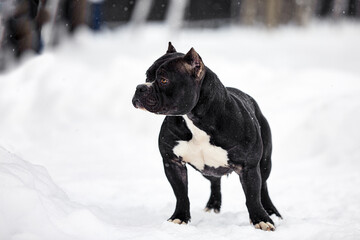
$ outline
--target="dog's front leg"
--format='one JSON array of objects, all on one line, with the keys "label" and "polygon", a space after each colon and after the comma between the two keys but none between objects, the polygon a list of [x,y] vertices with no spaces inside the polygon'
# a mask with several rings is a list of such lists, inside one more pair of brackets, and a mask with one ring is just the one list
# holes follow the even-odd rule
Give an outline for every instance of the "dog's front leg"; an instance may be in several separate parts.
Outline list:
[{"label": "dog's front leg", "polygon": [[254,224],[255,228],[261,229],[267,231],[274,231],[275,229],[274,224],[272,220],[267,213],[263,207],[261,203],[261,179],[260,170],[258,165],[254,166],[244,167],[240,173],[240,179],[245,193],[246,199],[246,205],[249,211],[250,221]]},{"label": "dog's front leg", "polygon": [[190,219],[190,205],[188,195],[188,190],[187,169],[185,165],[178,158],[170,159],[164,158],[163,160],[165,171],[166,176],[172,187],[177,201],[175,210],[173,214],[168,221],[173,222],[179,224],[187,224]]},{"label": "dog's front leg", "polygon": [[221,204],[221,177],[217,177],[209,176],[204,175],[204,177],[208,179],[211,183],[211,192],[210,197],[208,201],[204,210],[207,212],[209,212],[213,209],[215,213],[219,213],[220,212]]}]

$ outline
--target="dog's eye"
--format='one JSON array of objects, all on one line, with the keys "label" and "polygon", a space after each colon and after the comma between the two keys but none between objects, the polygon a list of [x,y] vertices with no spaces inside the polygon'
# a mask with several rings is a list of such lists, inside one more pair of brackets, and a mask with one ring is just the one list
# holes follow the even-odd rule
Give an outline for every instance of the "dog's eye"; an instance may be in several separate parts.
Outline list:
[{"label": "dog's eye", "polygon": [[161,77],[160,82],[162,85],[166,85],[168,82],[168,80],[164,78],[162,78]]}]

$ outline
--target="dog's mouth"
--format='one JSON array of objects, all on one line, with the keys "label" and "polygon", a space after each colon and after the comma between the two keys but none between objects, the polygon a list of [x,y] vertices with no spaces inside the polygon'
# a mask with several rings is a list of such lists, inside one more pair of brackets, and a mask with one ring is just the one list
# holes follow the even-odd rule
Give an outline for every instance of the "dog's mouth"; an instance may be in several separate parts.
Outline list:
[{"label": "dog's mouth", "polygon": [[157,106],[159,101],[153,96],[151,95],[149,96],[147,96],[145,100],[146,105],[145,103],[145,105],[151,108],[153,108]]},{"label": "dog's mouth", "polygon": [[135,96],[134,99],[132,101],[134,107],[140,109],[145,109],[143,105],[139,99],[135,99]]},{"label": "dog's mouth", "polygon": [[135,95],[133,98],[132,102],[134,107],[139,109],[148,111],[152,113],[159,114],[163,114],[165,113],[167,109],[166,108],[162,108],[159,100],[153,94],[149,94],[149,95],[139,97]]},{"label": "dog's mouth", "polygon": [[[147,111],[155,114],[162,115],[172,115],[169,110],[169,108],[164,106],[162,107],[159,103],[159,101],[152,97],[148,97],[142,101],[139,99],[133,99],[133,104],[135,108]],[[175,108],[171,110],[175,110],[174,111],[178,108]]]},{"label": "dog's mouth", "polygon": [[177,107],[166,106],[163,101],[165,101],[164,100],[161,95],[162,94],[156,94],[153,90],[148,88],[147,90],[140,85],[135,93],[133,99],[132,98],[132,103],[135,108],[147,111],[155,114],[164,115],[174,115],[177,111]]}]

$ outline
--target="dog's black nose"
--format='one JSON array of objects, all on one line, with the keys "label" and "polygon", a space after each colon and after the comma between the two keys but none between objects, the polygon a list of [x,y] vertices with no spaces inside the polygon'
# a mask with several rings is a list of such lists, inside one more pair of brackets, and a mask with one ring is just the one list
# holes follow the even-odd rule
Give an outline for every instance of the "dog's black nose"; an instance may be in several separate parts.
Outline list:
[{"label": "dog's black nose", "polygon": [[146,92],[148,88],[147,85],[143,84],[141,84],[137,86],[136,89],[137,91],[142,92]]}]

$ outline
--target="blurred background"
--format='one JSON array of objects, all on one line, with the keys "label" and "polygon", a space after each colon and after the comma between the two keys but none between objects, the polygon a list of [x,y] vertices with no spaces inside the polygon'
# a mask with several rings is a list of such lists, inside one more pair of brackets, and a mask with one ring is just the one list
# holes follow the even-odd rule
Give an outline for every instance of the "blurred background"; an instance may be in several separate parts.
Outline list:
[{"label": "blurred background", "polygon": [[113,29],[123,25],[130,25],[134,27],[148,23],[164,23],[170,26],[173,32],[181,28],[217,28],[229,26],[250,26],[268,28],[274,28],[288,24],[305,27],[314,20],[326,19],[332,23],[346,19],[360,20],[360,0],[0,0],[0,19],[1,23],[0,34],[1,53],[0,58],[0,71],[5,69],[7,64],[15,59],[19,59],[25,52],[30,51],[40,54],[45,47],[53,46],[59,43],[62,35],[72,34],[81,26],[86,26],[95,31],[101,31],[101,29]]},{"label": "blurred background", "polygon": [[[284,240],[290,239],[307,240],[360,239],[360,127],[360,0],[92,0],[0,0],[1,37],[0,78],[0,240],[29,240],[93,240],[106,239],[159,240],[164,239],[183,240],[255,239]],[[205,64],[217,74],[224,85],[238,88],[255,98],[271,126],[273,139],[273,167],[268,183],[271,198],[285,219],[274,219],[278,231],[271,234],[259,232],[249,225],[244,196],[237,173],[222,178],[223,205],[221,214],[204,213],[203,209],[210,195],[210,182],[192,168],[188,167],[192,222],[187,226],[174,226],[166,222],[174,210],[175,200],[171,187],[166,178],[157,144],[158,134],[164,117],[135,109],[131,101],[137,85],[145,81],[145,72],[152,63],[166,52],[170,40],[178,51],[185,53],[192,47],[200,54]]]}]

